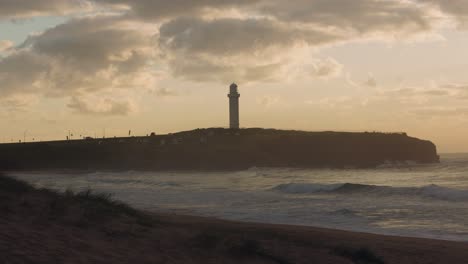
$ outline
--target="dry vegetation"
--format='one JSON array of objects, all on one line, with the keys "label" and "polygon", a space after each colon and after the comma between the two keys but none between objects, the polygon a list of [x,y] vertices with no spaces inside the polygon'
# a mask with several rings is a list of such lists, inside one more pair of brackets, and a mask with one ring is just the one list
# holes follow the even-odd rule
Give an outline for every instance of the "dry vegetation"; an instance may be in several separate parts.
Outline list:
[{"label": "dry vegetation", "polygon": [[281,264],[298,263],[366,263],[370,264],[395,263],[461,263],[468,259],[467,244],[461,243],[390,237],[313,228],[240,223],[197,217],[162,214],[154,215],[136,210],[120,202],[112,200],[110,196],[90,192],[74,193],[70,191],[58,193],[42,189],[36,189],[26,183],[0,175],[0,263],[277,263]]}]

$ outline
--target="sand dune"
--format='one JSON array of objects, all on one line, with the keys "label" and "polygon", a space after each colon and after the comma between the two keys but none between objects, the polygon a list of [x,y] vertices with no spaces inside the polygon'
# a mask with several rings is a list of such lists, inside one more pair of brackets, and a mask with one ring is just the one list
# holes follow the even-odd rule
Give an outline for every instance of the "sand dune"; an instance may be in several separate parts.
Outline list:
[{"label": "sand dune", "polygon": [[6,177],[0,177],[0,257],[2,263],[338,263],[468,263],[468,243],[385,236],[306,227],[233,222],[208,218],[168,214],[152,214],[135,210],[104,195],[96,195],[91,192],[58,194],[47,190],[37,190],[26,184]]}]

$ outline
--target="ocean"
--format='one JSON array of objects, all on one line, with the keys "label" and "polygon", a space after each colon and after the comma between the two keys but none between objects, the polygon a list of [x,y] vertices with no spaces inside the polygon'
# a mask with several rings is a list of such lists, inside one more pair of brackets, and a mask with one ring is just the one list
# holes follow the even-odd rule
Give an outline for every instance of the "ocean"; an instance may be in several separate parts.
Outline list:
[{"label": "ocean", "polygon": [[114,198],[141,209],[158,212],[169,212],[216,217],[223,219],[269,223],[313,226],[371,233],[462,241],[468,241],[468,154],[441,154],[441,164],[420,165],[408,163],[400,164],[387,164],[375,169],[349,169],[345,170],[325,169],[263,168],[252,168],[248,170],[228,172],[140,172],[136,171],[120,172],[11,172],[10,175],[24,180],[36,186],[62,191],[69,189],[76,191],[91,189],[96,192],[112,194]]}]

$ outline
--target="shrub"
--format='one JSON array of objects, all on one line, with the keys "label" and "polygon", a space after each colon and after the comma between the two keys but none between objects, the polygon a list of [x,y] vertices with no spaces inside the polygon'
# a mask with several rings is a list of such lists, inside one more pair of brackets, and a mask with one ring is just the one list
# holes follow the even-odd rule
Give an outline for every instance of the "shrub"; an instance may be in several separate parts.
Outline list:
[{"label": "shrub", "polygon": [[153,226],[154,220],[149,216],[137,210],[122,202],[112,199],[112,194],[98,193],[94,193],[91,189],[74,194],[70,191],[66,192],[66,195],[71,196],[73,200],[77,201],[84,211],[84,215],[86,220],[93,221],[100,219],[106,219],[110,217],[121,215],[125,215],[136,218],[138,223],[141,225],[149,227]]}]

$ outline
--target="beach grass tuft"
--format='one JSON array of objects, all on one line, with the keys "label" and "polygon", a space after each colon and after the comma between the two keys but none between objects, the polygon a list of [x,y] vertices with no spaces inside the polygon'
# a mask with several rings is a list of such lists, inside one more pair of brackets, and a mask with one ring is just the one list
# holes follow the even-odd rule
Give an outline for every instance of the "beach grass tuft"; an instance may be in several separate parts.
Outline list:
[{"label": "beach grass tuft", "polygon": [[373,252],[369,248],[365,247],[355,248],[344,246],[338,246],[331,251],[335,255],[350,259],[353,263],[358,264],[385,264],[384,260]]},{"label": "beach grass tuft", "polygon": [[31,185],[23,181],[9,177],[5,176],[5,175],[0,173],[0,191],[10,193],[23,193],[31,191],[34,189]]},{"label": "beach grass tuft", "polygon": [[117,200],[113,199],[111,194],[101,193],[94,192],[90,189],[78,192],[67,189],[64,193],[46,189],[37,189],[28,183],[5,175],[0,173],[0,193],[6,194],[10,193],[15,195],[6,195],[6,197],[16,197],[20,202],[20,207],[34,207],[35,202],[33,195],[41,193],[43,197],[47,197],[47,206],[43,209],[48,212],[51,219],[61,219],[73,223],[77,226],[82,227],[87,227],[97,222],[102,222],[109,221],[113,218],[122,216],[136,219],[137,224],[147,227],[152,227],[155,223],[155,219],[143,212],[133,208],[126,204]]}]

